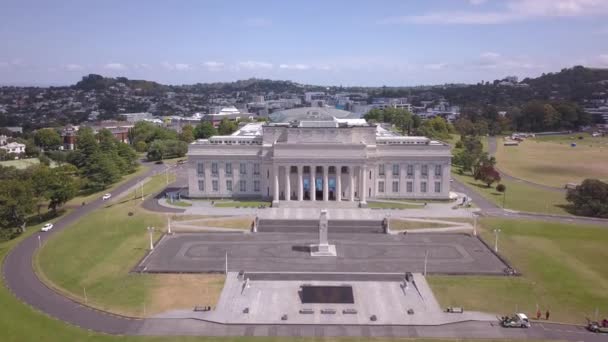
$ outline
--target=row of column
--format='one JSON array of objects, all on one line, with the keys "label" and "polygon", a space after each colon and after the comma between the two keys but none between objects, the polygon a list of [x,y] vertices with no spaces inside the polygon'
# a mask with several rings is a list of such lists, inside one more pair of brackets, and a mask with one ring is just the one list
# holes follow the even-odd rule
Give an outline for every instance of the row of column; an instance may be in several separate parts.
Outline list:
[{"label": "row of column", "polygon": [[[359,189],[361,189],[359,195],[361,202],[365,203],[367,197],[366,190],[366,177],[367,169],[365,165],[361,165],[360,170],[359,179],[361,182]],[[297,200],[304,201],[304,177],[303,173],[304,165],[296,165],[298,178],[297,181],[298,185]],[[290,182],[291,169],[291,165],[285,165],[285,182],[284,187],[285,201],[291,201],[291,180]],[[323,169],[323,201],[329,201],[329,170],[330,166],[321,166]],[[316,166],[310,166],[310,201],[316,201]],[[342,182],[341,178],[342,172],[342,166],[334,166],[336,171],[336,201],[342,201]],[[354,201],[355,195],[355,174],[354,170],[355,166],[347,166],[349,169],[349,190],[350,194],[347,196],[350,201]],[[278,201],[280,196],[279,183],[279,170],[280,165],[274,165],[274,201]]]}]

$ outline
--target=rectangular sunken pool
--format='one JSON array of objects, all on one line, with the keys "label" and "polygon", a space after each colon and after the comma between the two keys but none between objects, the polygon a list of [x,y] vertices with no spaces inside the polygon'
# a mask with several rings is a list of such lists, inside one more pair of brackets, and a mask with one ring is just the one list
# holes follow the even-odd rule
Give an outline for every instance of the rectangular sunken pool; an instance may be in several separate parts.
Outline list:
[{"label": "rectangular sunken pool", "polygon": [[305,285],[301,285],[301,299],[303,304],[323,303],[346,304],[354,304],[354,298],[352,286],[345,285],[337,286],[325,286]]}]

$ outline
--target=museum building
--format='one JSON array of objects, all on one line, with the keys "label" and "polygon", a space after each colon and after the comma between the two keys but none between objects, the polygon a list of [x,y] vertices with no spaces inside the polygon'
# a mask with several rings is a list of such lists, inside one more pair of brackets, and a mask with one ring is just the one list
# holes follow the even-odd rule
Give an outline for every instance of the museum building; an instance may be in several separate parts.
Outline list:
[{"label": "museum building", "polygon": [[451,154],[450,145],[424,137],[403,136],[361,119],[352,117],[353,113],[329,108],[308,107],[292,109],[274,113],[270,117],[271,123],[248,123],[231,135],[198,140],[189,145],[188,156],[188,191],[191,198],[243,198],[272,200],[273,206],[280,206],[283,202],[321,201],[355,202],[364,207],[369,199],[449,199]]}]

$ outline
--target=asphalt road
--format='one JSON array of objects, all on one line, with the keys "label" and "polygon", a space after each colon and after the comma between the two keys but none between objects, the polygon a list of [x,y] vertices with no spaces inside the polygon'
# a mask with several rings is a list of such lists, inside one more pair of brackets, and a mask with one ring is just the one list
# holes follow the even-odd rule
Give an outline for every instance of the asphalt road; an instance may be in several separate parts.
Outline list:
[{"label": "asphalt road", "polygon": [[[100,311],[75,302],[49,288],[37,278],[32,267],[33,256],[40,242],[44,243],[48,237],[54,234],[103,205],[102,200],[98,199],[74,210],[54,223],[55,227],[51,232],[33,234],[14,247],[5,259],[2,274],[7,288],[21,301],[35,309],[69,324],[93,331],[117,335],[198,335],[221,336],[368,336],[466,338],[518,338],[555,339],[575,341],[606,341],[606,336],[590,333],[577,326],[545,324],[534,324],[532,329],[505,329],[483,322],[471,322],[429,327],[403,326],[335,326],[312,325],[306,326],[262,325],[225,325],[189,319],[137,319],[115,315]],[[114,196],[129,189],[137,183],[139,179],[133,179],[114,190]],[[152,165],[146,176],[165,169],[163,165]]]}]

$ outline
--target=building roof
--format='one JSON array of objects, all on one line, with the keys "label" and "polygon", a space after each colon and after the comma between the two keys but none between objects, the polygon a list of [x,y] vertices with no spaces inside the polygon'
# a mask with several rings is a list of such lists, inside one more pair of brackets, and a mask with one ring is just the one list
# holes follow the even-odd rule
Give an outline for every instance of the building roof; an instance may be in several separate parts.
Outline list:
[{"label": "building roof", "polygon": [[332,121],[335,119],[358,119],[360,115],[350,112],[328,107],[302,107],[298,108],[294,108],[275,112],[269,115],[270,121],[276,123],[282,123],[296,121]]}]

